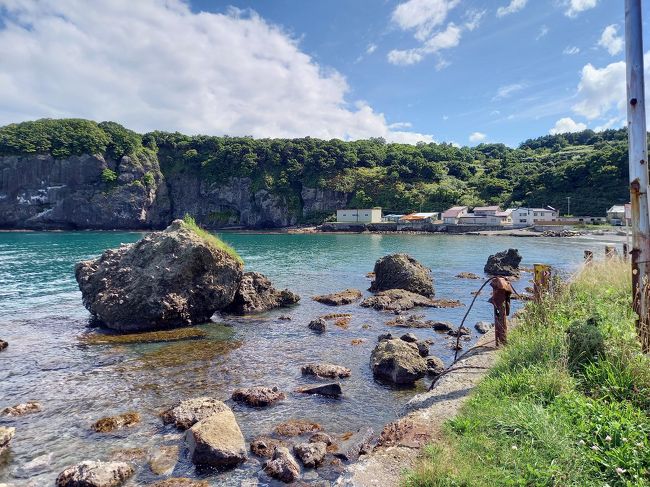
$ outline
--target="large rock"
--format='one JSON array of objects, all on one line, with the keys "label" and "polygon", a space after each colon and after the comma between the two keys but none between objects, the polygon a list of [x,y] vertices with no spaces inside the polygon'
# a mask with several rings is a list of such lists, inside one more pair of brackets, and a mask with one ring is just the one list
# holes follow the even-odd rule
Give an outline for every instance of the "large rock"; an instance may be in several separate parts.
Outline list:
[{"label": "large rock", "polygon": [[254,407],[262,407],[269,406],[286,398],[285,394],[276,387],[272,387],[254,386],[256,387],[240,388],[235,390],[232,395],[232,400]]},{"label": "large rock", "polygon": [[493,276],[519,276],[519,265],[522,259],[522,258],[517,249],[512,249],[512,248],[505,251],[499,252],[493,255],[490,255],[484,268],[484,272]]},{"label": "large rock", "polygon": [[301,371],[303,375],[311,375],[323,378],[343,378],[350,377],[351,373],[351,369],[338,365],[323,363],[312,363],[302,366]]},{"label": "large rock", "polygon": [[220,468],[231,468],[246,460],[246,447],[243,435],[230,408],[213,414],[197,423],[187,431],[186,438],[192,462],[197,465],[207,465]]},{"label": "large rock", "polygon": [[394,254],[380,258],[375,264],[374,269],[375,277],[371,284],[370,290],[374,292],[383,291],[391,289],[403,289],[422,296],[431,297],[435,295],[433,280],[430,269],[420,264],[417,260],[406,254]]},{"label": "large rock", "polygon": [[363,307],[373,308],[377,310],[388,311],[395,311],[408,310],[418,306],[427,307],[435,307],[435,302],[430,298],[401,289],[393,289],[380,292],[373,296],[369,297],[362,301],[360,305]]},{"label": "large rock", "polygon": [[279,307],[287,307],[295,304],[301,299],[298,295],[288,290],[279,290],[274,288],[270,280],[265,276],[258,272],[249,272],[244,273],[239,286],[232,302],[224,311],[236,314],[260,313]]},{"label": "large rock", "polygon": [[286,483],[292,482],[296,480],[300,477],[300,468],[297,462],[288,449],[280,446],[275,449],[272,459],[266,462],[264,466],[264,472],[271,477]]},{"label": "large rock", "polygon": [[43,410],[41,404],[35,401],[28,401],[30,402],[23,403],[13,406],[4,408],[0,414],[5,415],[11,417],[17,417],[40,412]]},{"label": "large rock", "polygon": [[99,258],[78,263],[75,272],[86,308],[104,325],[120,331],[140,331],[165,328],[204,322],[210,319],[214,312],[224,308],[232,302],[242,276],[242,263],[195,232],[181,220],[176,220],[162,232],[151,233],[136,243],[105,251]]},{"label": "large rock", "polygon": [[161,414],[164,424],[173,424],[178,428],[184,430],[188,429],[198,422],[214,414],[230,409],[226,404],[219,400],[211,397],[201,397],[197,398],[193,398],[181,401],[171,408]]},{"label": "large rock", "polygon": [[86,461],[66,468],[61,472],[56,480],[56,487],[115,487],[123,485],[134,473],[134,469],[128,463],[122,462],[113,462]]},{"label": "large rock", "polygon": [[351,304],[359,300],[362,296],[362,292],[357,289],[353,289],[349,288],[339,292],[323,295],[319,295],[312,297],[312,299],[323,304],[334,306],[338,306]]},{"label": "large rock", "polygon": [[412,384],[417,380],[425,376],[427,369],[427,363],[425,359],[421,357],[417,345],[406,342],[400,339],[381,340],[372,353],[370,362],[373,373],[376,378],[387,380],[395,384]]},{"label": "large rock", "polygon": [[131,426],[138,424],[141,420],[140,415],[136,412],[128,412],[113,416],[101,418],[92,425],[92,429],[96,432],[101,433],[105,433]]}]

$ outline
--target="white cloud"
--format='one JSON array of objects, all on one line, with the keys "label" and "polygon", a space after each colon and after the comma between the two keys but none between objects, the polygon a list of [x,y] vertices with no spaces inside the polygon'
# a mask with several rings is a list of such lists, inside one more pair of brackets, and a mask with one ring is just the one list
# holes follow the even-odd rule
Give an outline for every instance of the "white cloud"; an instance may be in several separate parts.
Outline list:
[{"label": "white cloud", "polygon": [[520,83],[515,83],[517,84],[512,84],[503,86],[498,89],[496,94],[493,98],[493,101],[501,100],[509,97],[515,93],[520,91],[524,89],[526,86]]},{"label": "white cloud", "polygon": [[538,34],[535,39],[537,41],[538,41],[547,35],[549,31],[549,29],[546,25],[542,25]]},{"label": "white cloud", "polygon": [[410,0],[401,3],[395,8],[392,14],[392,20],[403,30],[414,30],[416,38],[421,41],[426,40],[434,29],[444,23],[450,10],[454,8],[459,4],[460,0]]},{"label": "white cloud", "polygon": [[565,0],[564,4],[566,8],[565,15],[571,17],[575,17],[580,13],[595,7],[598,0]]},{"label": "white cloud", "polygon": [[549,130],[549,133],[552,135],[574,132],[579,132],[587,129],[587,124],[575,122],[571,117],[566,117],[560,119],[556,122],[554,127]]},{"label": "white cloud", "polygon": [[616,116],[611,118],[607,120],[602,124],[594,128],[595,131],[602,131],[613,128],[619,128],[625,125],[626,121],[625,117],[620,117]]},{"label": "white cloud", "polygon": [[527,0],[511,0],[509,5],[500,7],[498,8],[496,13],[497,17],[501,17],[515,13],[523,9],[527,5]]},{"label": "white cloud", "polygon": [[607,26],[604,30],[598,43],[599,46],[602,47],[608,51],[610,55],[615,55],[619,53],[623,50],[624,46],[624,41],[623,37],[618,35],[618,27],[615,23]]},{"label": "white cloud", "polygon": [[52,2],[33,0],[0,0],[0,8],[8,13],[0,26],[0,124],[42,117],[81,117],[97,120],[113,120],[139,131],[157,129],[195,133],[246,135],[261,137],[295,137],[308,135],[324,138],[359,138],[380,136],[390,140],[409,142],[433,140],[432,136],[390,129],[384,115],[376,112],[366,102],[348,103],[349,88],[344,77],[336,71],[324,69],[301,50],[297,39],[253,13],[232,9],[227,14],[195,13],[182,0],[94,0],[59,0]]},{"label": "white cloud", "polygon": [[568,55],[575,55],[579,53],[580,52],[580,48],[576,46],[568,46],[563,50],[563,54]]},{"label": "white cloud", "polygon": [[486,10],[468,10],[465,15],[465,22],[464,26],[468,31],[473,31],[479,27],[481,22],[483,18],[487,12]]},{"label": "white cloud", "polygon": [[478,132],[473,132],[469,137],[469,141],[472,143],[478,143],[484,141],[487,137],[488,136],[484,133]]},{"label": "white cloud", "polygon": [[[409,65],[419,62],[427,55],[436,53],[441,50],[456,47],[460,42],[462,29],[453,23],[449,23],[446,29],[435,34],[428,39],[424,44],[419,47],[405,50],[391,50],[388,54],[388,59],[392,64],[403,65]],[[444,60],[438,62],[439,69],[443,68],[449,64]]]},{"label": "white cloud", "polygon": [[376,44],[372,43],[367,46],[366,53],[367,54],[369,55],[375,52],[378,46]]},{"label": "white cloud", "polygon": [[578,102],[572,108],[574,112],[585,117],[590,121],[605,115],[612,109],[625,110],[626,97],[625,62],[612,63],[603,68],[596,68],[591,63],[583,67],[577,93]]}]

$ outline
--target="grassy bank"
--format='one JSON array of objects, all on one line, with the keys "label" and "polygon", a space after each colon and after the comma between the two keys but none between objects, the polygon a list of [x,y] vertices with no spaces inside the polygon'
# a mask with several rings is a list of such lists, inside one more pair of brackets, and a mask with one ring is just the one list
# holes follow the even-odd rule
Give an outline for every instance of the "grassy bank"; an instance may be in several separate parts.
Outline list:
[{"label": "grassy bank", "polygon": [[528,306],[517,329],[510,334],[509,344],[501,354],[496,365],[465,405],[460,414],[446,425],[444,442],[428,447],[418,466],[404,478],[408,487],[433,486],[483,486],[518,485],[527,486],[650,485],[650,359],[642,355],[634,331],[634,317],[630,308],[631,290],[629,267],[621,263],[596,264],[584,270],[543,304]]}]

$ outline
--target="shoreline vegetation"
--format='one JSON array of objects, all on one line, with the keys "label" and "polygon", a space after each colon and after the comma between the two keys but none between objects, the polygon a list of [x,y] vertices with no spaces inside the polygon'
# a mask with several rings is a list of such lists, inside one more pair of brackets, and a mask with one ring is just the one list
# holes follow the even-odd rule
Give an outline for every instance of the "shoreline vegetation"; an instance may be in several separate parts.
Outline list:
[{"label": "shoreline vegetation", "polygon": [[443,439],[425,448],[417,466],[402,479],[406,487],[478,486],[485,485],[557,485],[568,486],[601,485],[641,486],[650,484],[650,358],[642,354],[635,332],[633,312],[631,308],[631,278],[629,264],[612,260],[584,267],[568,284],[558,284],[556,291],[540,304],[529,303],[518,319],[519,325],[510,333],[508,346],[500,353],[497,362],[456,416],[445,425]]}]

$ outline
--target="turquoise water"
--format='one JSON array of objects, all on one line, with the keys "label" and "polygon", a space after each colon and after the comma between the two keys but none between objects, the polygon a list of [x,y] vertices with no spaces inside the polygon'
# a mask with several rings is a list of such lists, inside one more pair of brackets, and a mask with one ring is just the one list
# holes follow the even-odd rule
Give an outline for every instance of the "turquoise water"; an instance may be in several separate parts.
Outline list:
[{"label": "turquoise water", "polygon": [[[66,465],[86,459],[108,459],[126,448],[154,448],[161,445],[182,445],[182,435],[161,423],[157,414],[180,398],[212,394],[231,404],[246,438],[271,431],[275,424],[294,417],[318,421],[328,433],[339,434],[369,425],[377,431],[393,419],[409,397],[429,386],[425,379],[414,389],[399,390],[374,382],[368,363],[378,335],[387,331],[402,333],[408,331],[385,326],[391,315],[361,308],[355,304],[339,308],[328,307],[310,300],[310,296],[355,287],[366,291],[370,281],[365,277],[378,257],[395,252],[408,252],[433,270],[438,298],[458,299],[468,305],[481,282],[456,279],[458,271],[481,273],[488,254],[511,247],[519,248],[527,267],[538,261],[570,273],[576,269],[586,248],[601,256],[605,241],[582,239],[518,238],[433,235],[350,235],[226,234],[221,236],[240,252],[248,269],[263,272],[279,287],[288,287],[302,296],[301,304],[288,310],[279,310],[251,318],[214,317],[215,323],[202,325],[208,336],[203,340],[168,343],[119,345],[87,345],[82,338],[93,333],[73,275],[74,264],[123,243],[137,241],[142,233],[92,232],[0,233],[0,337],[11,344],[0,356],[0,409],[32,399],[42,403],[44,412],[11,420],[0,417],[0,424],[15,426],[17,431],[9,452],[0,457],[0,481],[23,485],[52,485],[55,477]],[[341,381],[345,397],[335,400],[291,393],[298,387],[311,382],[300,374],[300,365],[312,361],[326,361],[351,367],[353,377]],[[244,478],[259,478],[260,485],[269,485],[268,479],[259,473],[261,463],[253,457],[239,469],[225,473],[195,470],[182,452],[173,475],[207,478],[213,485],[240,485]],[[256,411],[228,401],[234,388],[249,385],[276,385],[288,394],[287,400],[273,407]],[[142,415],[141,425],[112,434],[94,434],[89,426],[102,416],[134,410]],[[331,326],[324,335],[313,335],[306,327],[311,319],[329,312],[349,312],[354,315],[348,330]],[[414,330],[417,336],[435,340],[430,352],[450,363],[452,354],[447,337],[428,330]],[[448,320],[458,324],[466,308],[417,310],[429,319]],[[467,324],[492,318],[487,296],[479,298]],[[131,485],[142,485],[157,479],[143,460]],[[521,292],[528,284],[528,273],[514,286]],[[278,320],[279,315],[291,315],[292,321]],[[352,346],[352,339],[364,340],[360,345]]]}]

